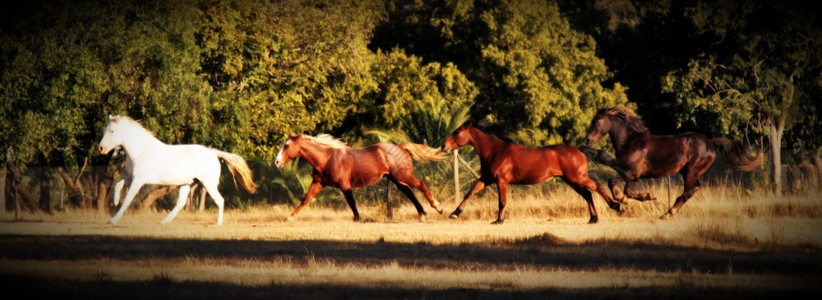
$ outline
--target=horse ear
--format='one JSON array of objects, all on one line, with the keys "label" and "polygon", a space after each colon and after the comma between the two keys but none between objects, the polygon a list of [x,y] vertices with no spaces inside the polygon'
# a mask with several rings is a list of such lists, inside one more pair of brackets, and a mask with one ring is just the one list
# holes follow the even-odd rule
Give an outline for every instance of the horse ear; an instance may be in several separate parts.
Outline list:
[{"label": "horse ear", "polygon": [[109,115],[109,118],[110,122],[117,123],[119,120],[119,116],[117,115]]},{"label": "horse ear", "polygon": [[292,132],[289,136],[289,139],[296,138],[298,135],[299,134],[293,133]]}]

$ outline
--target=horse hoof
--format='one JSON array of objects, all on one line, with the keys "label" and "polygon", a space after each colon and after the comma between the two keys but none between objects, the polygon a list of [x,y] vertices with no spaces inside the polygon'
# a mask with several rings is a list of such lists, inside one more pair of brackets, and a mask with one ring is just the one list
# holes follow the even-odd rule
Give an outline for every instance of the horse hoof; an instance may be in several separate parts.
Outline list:
[{"label": "horse hoof", "polygon": [[500,224],[503,224],[504,222],[504,220],[502,219],[498,219],[491,223],[492,224],[496,225]]},{"label": "horse hoof", "polygon": [[589,219],[588,224],[596,224],[598,222],[598,218],[597,216],[593,216]]},{"label": "horse hoof", "polygon": [[293,222],[294,220],[295,219],[291,216],[287,217],[284,221],[285,222]]},{"label": "horse hoof", "polygon": [[451,219],[457,219],[458,217],[458,215],[454,214],[452,214],[448,217]]},{"label": "horse hoof", "polygon": [[669,212],[668,212],[664,214],[660,217],[660,220],[667,220],[671,218],[672,216],[673,215]]}]

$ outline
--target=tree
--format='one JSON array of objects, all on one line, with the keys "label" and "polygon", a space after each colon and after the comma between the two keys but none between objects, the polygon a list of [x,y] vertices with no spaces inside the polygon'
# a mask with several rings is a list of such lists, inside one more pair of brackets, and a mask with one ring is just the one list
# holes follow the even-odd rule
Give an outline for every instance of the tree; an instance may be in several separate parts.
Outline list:
[{"label": "tree", "polygon": [[375,89],[376,85],[370,74],[373,55],[365,45],[382,10],[372,1],[296,1],[274,2],[231,1],[203,2],[200,6],[201,14],[198,37],[202,52],[203,75],[213,88],[213,120],[221,125],[212,128],[211,134],[225,143],[234,143],[240,152],[268,161],[272,160],[284,137],[289,133],[319,130],[331,131],[339,127],[346,116],[370,105],[365,95]]},{"label": "tree", "polygon": [[436,1],[428,2],[392,1],[387,3],[388,21],[377,28],[372,47],[385,49],[397,46],[428,61],[453,62],[477,87],[479,92],[472,110],[474,117],[490,116],[495,120],[506,124],[517,132],[517,138],[533,144],[580,142],[590,121],[598,108],[627,103],[623,87],[616,83],[609,89],[602,85],[611,76],[602,60],[596,56],[596,44],[590,36],[573,30],[567,20],[561,16],[557,4],[549,1]]},{"label": "tree", "polygon": [[761,125],[769,140],[771,157],[771,170],[774,193],[781,195],[781,169],[780,165],[784,131],[792,127],[802,114],[797,108],[814,101],[808,82],[819,82],[822,68],[819,58],[822,54],[822,46],[817,23],[818,10],[810,10],[795,2],[772,1],[703,1],[685,11],[701,34],[711,38],[711,50],[691,59],[687,66],[680,71],[670,72],[664,79],[664,91],[675,94],[677,103],[685,110],[677,117],[682,122],[700,123],[712,132],[740,136]]}]

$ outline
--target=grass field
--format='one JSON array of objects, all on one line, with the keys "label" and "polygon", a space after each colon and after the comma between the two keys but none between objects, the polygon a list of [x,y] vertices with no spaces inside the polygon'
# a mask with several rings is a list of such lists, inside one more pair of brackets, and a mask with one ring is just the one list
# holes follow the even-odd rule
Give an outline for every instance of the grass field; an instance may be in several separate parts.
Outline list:
[{"label": "grass field", "polygon": [[227,210],[224,225],[215,227],[216,211],[195,212],[183,211],[171,224],[158,225],[167,212],[127,213],[117,226],[107,224],[108,215],[84,211],[59,212],[52,215],[5,215],[0,223],[0,287],[29,297],[58,295],[62,298],[228,298],[443,299],[535,298],[540,299],[731,299],[814,298],[822,289],[822,200],[817,196],[792,196],[779,199],[737,188],[704,188],[672,220],[657,220],[668,207],[667,190],[653,186],[660,200],[651,202],[631,202],[622,216],[610,211],[600,197],[595,198],[601,222],[590,226],[584,200],[565,187],[551,189],[527,188],[514,189],[505,225],[491,225],[498,209],[493,192],[471,201],[458,221],[446,218],[457,203],[443,199],[447,212],[441,216],[425,205],[429,215],[426,223],[417,223],[415,210],[402,198],[393,220],[387,219],[384,205],[359,205],[366,222],[354,223],[349,209],[343,205],[331,207],[309,205],[295,222],[282,222],[293,207],[273,206]]}]

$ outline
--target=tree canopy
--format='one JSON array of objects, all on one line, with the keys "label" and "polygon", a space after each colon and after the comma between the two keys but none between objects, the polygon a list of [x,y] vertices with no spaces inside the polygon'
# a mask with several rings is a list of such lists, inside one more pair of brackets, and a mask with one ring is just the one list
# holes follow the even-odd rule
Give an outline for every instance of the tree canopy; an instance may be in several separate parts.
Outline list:
[{"label": "tree canopy", "polygon": [[139,120],[164,143],[199,143],[233,152],[267,165],[285,137],[291,132],[332,133],[354,146],[377,141],[372,131],[404,132],[409,140],[437,145],[454,125],[467,117],[491,119],[508,126],[517,141],[531,145],[580,143],[594,113],[603,106],[627,105],[644,114],[651,130],[665,133],[687,130],[738,137],[768,136],[772,150],[801,147],[817,155],[822,149],[819,97],[822,86],[822,62],[819,12],[800,1],[662,1],[596,0],[588,1],[512,0],[355,1],[305,0],[276,1],[212,0],[133,1],[83,0],[77,1],[33,0],[0,11],[0,147],[20,164],[56,165],[81,175],[83,164],[106,165],[110,160],[94,151],[108,114],[125,114]]}]

